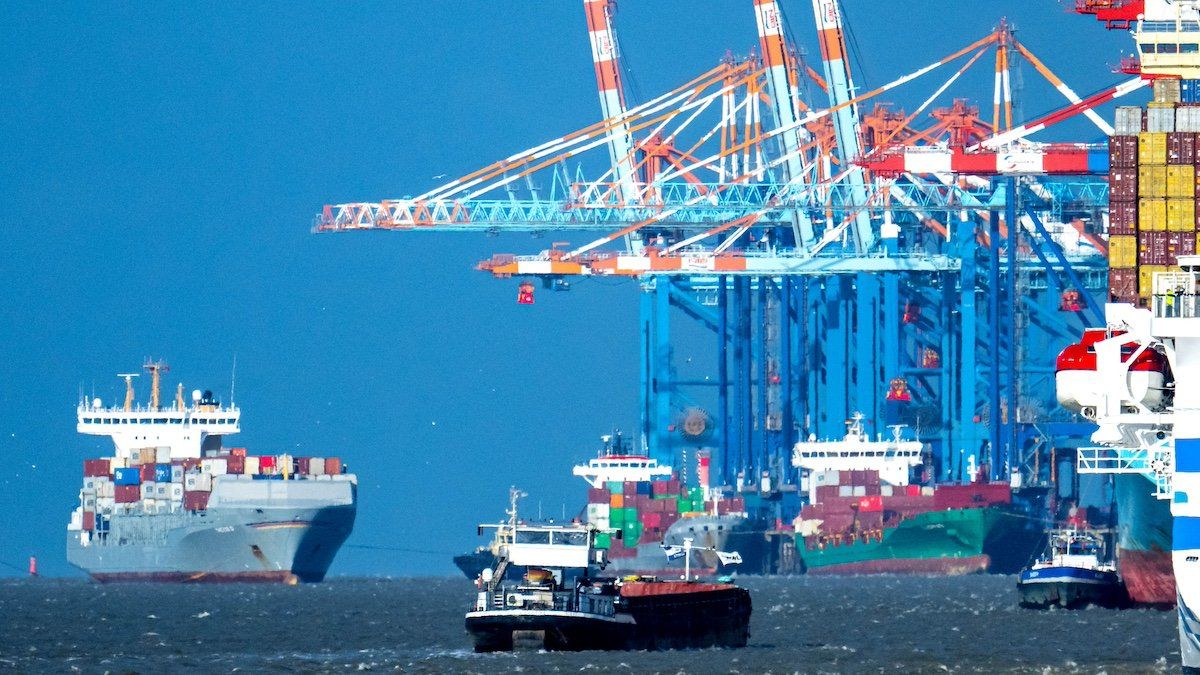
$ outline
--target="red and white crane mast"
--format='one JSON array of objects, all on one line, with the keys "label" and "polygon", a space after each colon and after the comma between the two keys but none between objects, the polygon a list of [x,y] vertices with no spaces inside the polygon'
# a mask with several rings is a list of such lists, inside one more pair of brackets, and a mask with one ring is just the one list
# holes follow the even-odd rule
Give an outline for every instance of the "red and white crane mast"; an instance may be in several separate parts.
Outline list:
[{"label": "red and white crane mast", "polygon": [[602,113],[606,121],[617,122],[608,133],[608,142],[613,170],[622,200],[626,204],[637,204],[640,200],[638,184],[635,171],[634,142],[629,123],[624,118],[627,112],[620,73],[619,56],[611,22],[611,9],[616,3],[612,0],[583,0]]},{"label": "red and white crane mast", "polygon": [[[763,63],[766,70],[777,127],[788,130],[779,135],[783,151],[787,159],[783,166],[786,181],[794,185],[805,175],[804,157],[800,154],[802,127],[797,124],[799,116],[796,104],[799,98],[796,87],[789,74],[789,51],[784,37],[782,16],[776,0],[755,0],[754,5]],[[805,212],[799,211],[793,224],[796,246],[803,249],[814,242],[814,233],[811,220]]]}]

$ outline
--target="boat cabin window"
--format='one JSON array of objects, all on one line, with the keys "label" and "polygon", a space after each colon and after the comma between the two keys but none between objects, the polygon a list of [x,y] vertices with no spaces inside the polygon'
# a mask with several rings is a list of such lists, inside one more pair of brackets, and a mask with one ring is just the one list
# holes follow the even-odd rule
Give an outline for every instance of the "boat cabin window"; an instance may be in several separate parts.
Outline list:
[{"label": "boat cabin window", "polygon": [[514,541],[518,544],[550,544],[550,533],[547,531],[530,531],[517,529]]},{"label": "boat cabin window", "polygon": [[586,532],[555,532],[553,535],[553,544],[566,545],[583,546],[587,544]]}]

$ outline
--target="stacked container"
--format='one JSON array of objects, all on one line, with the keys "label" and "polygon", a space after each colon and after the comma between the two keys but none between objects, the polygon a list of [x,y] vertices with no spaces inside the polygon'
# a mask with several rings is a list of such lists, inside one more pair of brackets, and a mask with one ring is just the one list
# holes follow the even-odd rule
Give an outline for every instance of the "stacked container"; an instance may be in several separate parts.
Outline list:
[{"label": "stacked container", "polygon": [[1123,107],[1117,109],[1115,135],[1110,138],[1109,296],[1111,301],[1145,305],[1149,297],[1154,273],[1173,270],[1179,255],[1191,255],[1196,253],[1196,234],[1200,221],[1197,216],[1197,165],[1199,161],[1200,106],[1180,103],[1183,92],[1195,93],[1193,83],[1174,80],[1155,80],[1154,101],[1145,108]]},{"label": "stacked container", "polygon": [[[671,480],[610,482],[599,488],[589,488],[586,512],[587,522],[601,529],[619,531],[619,536],[605,533],[597,536],[596,545],[600,548],[609,548],[611,558],[635,557],[637,544],[656,544],[663,541],[669,528],[680,519],[709,513],[711,504],[705,502],[702,487],[684,487],[674,475]],[[715,505],[719,513],[745,512],[745,505],[743,499],[723,499]]]}]

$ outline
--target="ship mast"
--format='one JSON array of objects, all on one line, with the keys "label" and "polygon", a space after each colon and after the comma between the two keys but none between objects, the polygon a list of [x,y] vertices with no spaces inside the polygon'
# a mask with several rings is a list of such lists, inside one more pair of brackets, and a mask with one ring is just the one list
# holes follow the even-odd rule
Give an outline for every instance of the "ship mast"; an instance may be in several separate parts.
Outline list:
[{"label": "ship mast", "polygon": [[126,389],[124,403],[123,407],[124,411],[131,411],[133,406],[134,398],[134,391],[132,383],[132,378],[140,376],[136,373],[122,373],[117,375],[119,377],[124,378]]},{"label": "ship mast", "polygon": [[152,378],[151,401],[151,409],[156,411],[160,409],[160,394],[161,374],[165,372],[169,371],[169,366],[164,361],[152,361],[148,360],[142,367],[150,373]]}]

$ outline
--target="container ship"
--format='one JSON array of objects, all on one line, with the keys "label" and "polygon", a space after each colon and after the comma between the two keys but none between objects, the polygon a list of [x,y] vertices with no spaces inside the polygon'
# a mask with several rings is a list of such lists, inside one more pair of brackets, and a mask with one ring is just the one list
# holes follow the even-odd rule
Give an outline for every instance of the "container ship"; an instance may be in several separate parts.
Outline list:
[{"label": "container ship", "polygon": [[[690,537],[697,547],[695,569],[702,574],[718,574],[724,566],[718,557],[704,549],[739,551],[742,559],[736,570],[742,574],[773,574],[771,548],[768,538],[769,523],[748,513],[744,498],[724,497],[709,485],[708,456],[698,456],[696,469],[698,486],[687,486],[673,468],[645,455],[633,453],[618,434],[604,437],[604,446],[597,457],[574,467],[573,474],[588,483],[587,504],[579,519],[603,531],[596,536],[595,547],[606,552],[608,569],[616,573],[635,575],[677,576],[683,571],[677,561],[671,561],[661,544],[680,545]],[[496,540],[471,552],[454,558],[455,565],[470,579],[476,579],[485,568],[494,566],[500,542]]]},{"label": "container ship", "polygon": [[288,455],[251,456],[243,448],[223,448],[222,438],[240,431],[240,411],[235,405],[223,405],[209,392],[194,391],[188,406],[180,384],[172,405],[160,405],[160,380],[166,365],[160,362],[145,365],[153,381],[149,405],[134,404],[133,373],[123,374],[127,390],[123,406],[105,406],[99,398],[79,403],[76,426],[80,434],[110,437],[116,447],[113,456],[84,460],[83,484],[67,530],[67,558],[97,581],[226,582],[258,581],[291,583],[321,581],[354,525],[357,501],[357,480],[337,458],[295,457]]},{"label": "container ship", "polygon": [[803,471],[802,484],[808,489],[808,501],[795,522],[795,547],[802,571],[811,574],[843,574],[908,573],[954,575],[987,572],[1009,574],[1019,571],[1038,547],[1043,532],[1039,524],[1014,503],[1012,487],[1006,483],[978,481],[973,483],[920,486],[910,480],[924,461],[924,443],[902,439],[902,426],[894,426],[892,439],[870,439],[865,431],[860,413],[848,421],[848,432],[842,440],[800,442],[795,445],[793,465]]}]

